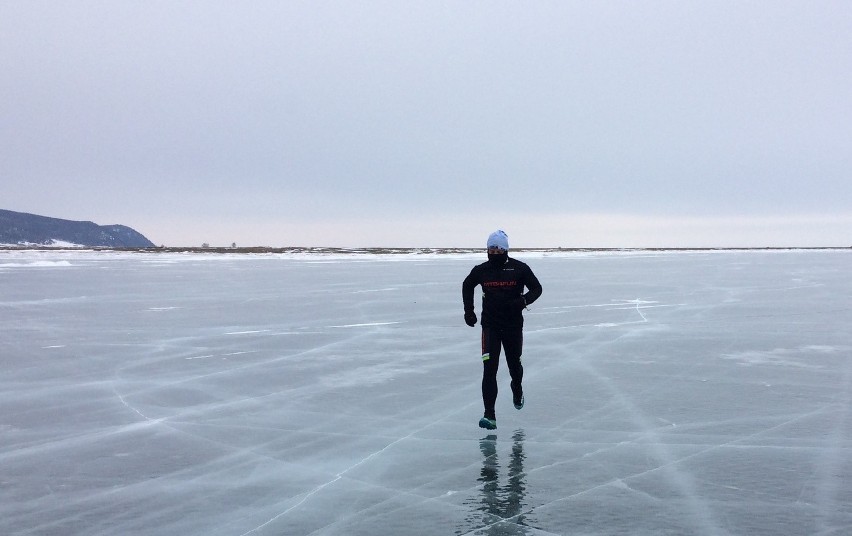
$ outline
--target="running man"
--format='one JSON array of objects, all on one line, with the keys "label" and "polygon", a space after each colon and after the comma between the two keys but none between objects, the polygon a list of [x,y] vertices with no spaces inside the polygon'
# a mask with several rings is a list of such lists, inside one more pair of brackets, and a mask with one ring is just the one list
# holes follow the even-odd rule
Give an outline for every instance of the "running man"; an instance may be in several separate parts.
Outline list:
[{"label": "running man", "polygon": [[488,261],[474,267],[464,281],[462,287],[462,295],[465,323],[473,328],[478,320],[474,308],[474,289],[479,285],[482,289],[481,335],[483,368],[482,393],[485,414],[479,422],[480,427],[491,430],[496,429],[495,405],[498,391],[497,376],[501,347],[505,352],[506,362],[510,373],[514,407],[519,410],[524,406],[522,353],[523,339],[523,310],[541,296],[542,288],[538,280],[528,265],[508,256],[508,236],[501,229],[488,236],[487,245]]}]

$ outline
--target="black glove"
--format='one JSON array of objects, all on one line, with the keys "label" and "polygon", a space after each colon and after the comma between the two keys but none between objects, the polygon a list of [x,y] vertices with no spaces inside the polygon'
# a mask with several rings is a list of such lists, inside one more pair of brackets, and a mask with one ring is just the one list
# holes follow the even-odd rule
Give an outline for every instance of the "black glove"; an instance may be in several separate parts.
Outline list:
[{"label": "black glove", "polygon": [[464,319],[466,324],[471,327],[475,326],[477,322],[477,316],[473,310],[468,310],[470,311],[465,311],[464,315]]},{"label": "black glove", "polygon": [[525,300],[524,296],[520,296],[512,300],[512,303],[515,308],[520,309],[525,309],[527,305],[526,298]]}]

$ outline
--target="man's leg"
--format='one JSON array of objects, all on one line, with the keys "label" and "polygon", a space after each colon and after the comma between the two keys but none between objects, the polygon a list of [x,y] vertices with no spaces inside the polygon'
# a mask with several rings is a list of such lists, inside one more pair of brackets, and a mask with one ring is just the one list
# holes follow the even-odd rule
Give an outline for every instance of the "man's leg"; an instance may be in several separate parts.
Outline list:
[{"label": "man's leg", "polygon": [[523,346],[523,333],[521,328],[514,330],[505,330],[502,342],[506,353],[506,360],[509,370],[511,378],[511,387],[513,395],[513,403],[517,409],[521,409],[524,404],[523,389],[522,385],[524,372],[521,358]]},{"label": "man's leg", "polygon": [[498,391],[497,376],[501,346],[501,340],[499,330],[483,327],[482,332],[482,358],[483,362],[482,395],[485,413],[485,417],[495,420],[495,405]]}]

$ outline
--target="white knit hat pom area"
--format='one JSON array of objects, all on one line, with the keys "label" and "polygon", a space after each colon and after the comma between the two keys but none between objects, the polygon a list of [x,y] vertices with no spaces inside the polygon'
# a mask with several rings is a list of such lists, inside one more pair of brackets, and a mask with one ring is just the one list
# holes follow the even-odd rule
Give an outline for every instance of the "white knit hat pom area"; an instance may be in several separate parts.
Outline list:
[{"label": "white knit hat pom area", "polygon": [[498,230],[489,235],[487,242],[487,248],[498,248],[507,251],[509,250],[508,235],[502,230]]}]

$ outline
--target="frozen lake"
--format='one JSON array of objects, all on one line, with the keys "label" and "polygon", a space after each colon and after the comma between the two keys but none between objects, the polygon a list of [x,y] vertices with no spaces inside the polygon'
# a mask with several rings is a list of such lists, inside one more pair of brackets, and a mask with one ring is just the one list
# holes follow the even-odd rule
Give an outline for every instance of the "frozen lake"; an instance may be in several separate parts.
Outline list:
[{"label": "frozen lake", "polygon": [[847,535],[852,533],[852,250],[656,252],[522,254],[541,280],[545,294],[527,311],[524,359],[526,408],[513,409],[505,364],[501,364],[496,432],[481,431],[479,328],[468,328],[462,320],[461,281],[485,255],[368,256],[161,254],[74,252],[0,252],[0,535],[278,535]]}]

